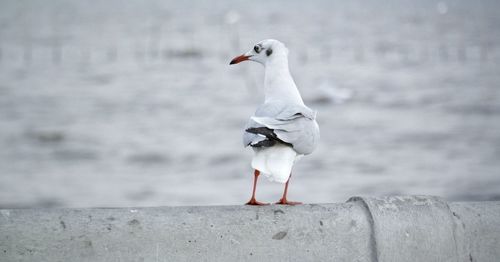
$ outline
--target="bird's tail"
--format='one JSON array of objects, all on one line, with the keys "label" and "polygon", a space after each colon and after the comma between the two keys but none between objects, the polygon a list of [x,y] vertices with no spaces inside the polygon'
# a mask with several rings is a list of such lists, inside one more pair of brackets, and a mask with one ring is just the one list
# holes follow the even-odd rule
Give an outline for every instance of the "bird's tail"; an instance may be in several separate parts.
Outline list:
[{"label": "bird's tail", "polygon": [[255,154],[252,160],[251,164],[254,169],[258,170],[263,174],[271,181],[275,181],[281,183],[286,183],[291,173],[292,168],[296,158],[297,154],[291,147],[277,142],[276,146],[268,147],[255,148]]}]

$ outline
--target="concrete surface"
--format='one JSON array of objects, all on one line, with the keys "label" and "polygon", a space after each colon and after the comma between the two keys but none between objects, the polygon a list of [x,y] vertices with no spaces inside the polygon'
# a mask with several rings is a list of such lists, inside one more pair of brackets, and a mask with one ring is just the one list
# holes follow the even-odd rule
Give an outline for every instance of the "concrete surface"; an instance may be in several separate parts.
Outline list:
[{"label": "concrete surface", "polygon": [[291,207],[274,205],[261,207],[233,206],[72,209],[18,209],[0,210],[0,261],[208,261],[499,261],[500,255],[500,202],[475,202],[447,203],[438,197],[416,196],[372,198],[355,197],[343,204],[311,204]]}]

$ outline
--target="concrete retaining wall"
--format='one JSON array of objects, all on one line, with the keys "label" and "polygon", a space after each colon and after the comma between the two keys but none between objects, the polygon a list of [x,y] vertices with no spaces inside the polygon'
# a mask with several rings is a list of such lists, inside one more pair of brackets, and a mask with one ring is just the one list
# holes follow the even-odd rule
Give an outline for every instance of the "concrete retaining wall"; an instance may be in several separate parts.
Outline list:
[{"label": "concrete retaining wall", "polygon": [[291,207],[274,205],[262,207],[242,206],[128,208],[71,209],[20,209],[0,210],[0,261],[205,261],[500,261],[500,202],[470,202],[448,203],[437,197],[417,196],[379,198],[351,198],[347,203],[339,204],[304,205]]}]

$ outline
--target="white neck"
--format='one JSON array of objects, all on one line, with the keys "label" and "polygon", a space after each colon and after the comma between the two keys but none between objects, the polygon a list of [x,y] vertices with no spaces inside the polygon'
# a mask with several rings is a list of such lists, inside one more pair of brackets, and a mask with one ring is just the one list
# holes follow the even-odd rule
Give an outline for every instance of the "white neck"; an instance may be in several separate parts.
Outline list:
[{"label": "white neck", "polygon": [[280,101],[304,105],[304,103],[293,79],[289,71],[287,54],[284,52],[276,52],[265,62],[265,75],[264,79],[265,99],[265,103],[276,101]]}]

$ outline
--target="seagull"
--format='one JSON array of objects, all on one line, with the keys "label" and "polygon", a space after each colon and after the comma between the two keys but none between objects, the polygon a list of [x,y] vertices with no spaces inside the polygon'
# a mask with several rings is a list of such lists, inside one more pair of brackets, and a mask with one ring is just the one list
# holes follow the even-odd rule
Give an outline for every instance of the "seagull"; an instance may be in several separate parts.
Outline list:
[{"label": "seagull", "polygon": [[317,145],[320,136],[319,127],[316,121],[316,112],[306,106],[289,71],[288,62],[288,49],[282,42],[272,39],[266,39],[256,44],[253,49],[242,55],[235,57],[229,65],[237,64],[244,61],[252,61],[262,64],[265,68],[264,84],[265,100],[257,109],[255,113],[247,123],[243,135],[243,142],[245,147],[249,146],[253,148],[254,154],[251,165],[254,170],[254,179],[252,195],[246,205],[268,205],[256,200],[255,196],[257,181],[260,174],[264,174],[269,180],[285,184],[283,196],[276,204],[287,205],[296,205],[301,203],[287,200],[287,191],[293,165],[300,158],[313,152]]}]

